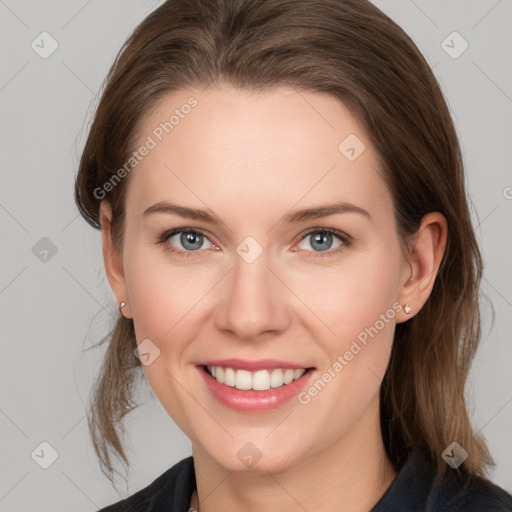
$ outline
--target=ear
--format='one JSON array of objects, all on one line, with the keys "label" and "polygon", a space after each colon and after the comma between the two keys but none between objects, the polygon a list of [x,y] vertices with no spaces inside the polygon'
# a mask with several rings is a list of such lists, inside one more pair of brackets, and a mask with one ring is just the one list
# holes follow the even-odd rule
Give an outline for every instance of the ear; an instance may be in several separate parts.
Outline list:
[{"label": "ear", "polygon": [[[447,237],[447,220],[440,212],[431,212],[424,216],[410,246],[407,261],[404,267],[403,282],[398,299],[403,308],[397,315],[397,323],[404,322],[413,317],[423,306],[431,294],[446,247]],[[405,304],[409,304],[412,308],[411,314],[407,314],[403,309]]]},{"label": "ear", "polygon": [[103,256],[104,260],[106,274],[111,287],[116,299],[118,306],[123,302],[127,303],[121,314],[129,319],[130,311],[123,266],[122,255],[119,250],[115,248],[113,243],[111,226],[112,214],[111,205],[104,199],[100,204],[100,219],[102,239]]}]

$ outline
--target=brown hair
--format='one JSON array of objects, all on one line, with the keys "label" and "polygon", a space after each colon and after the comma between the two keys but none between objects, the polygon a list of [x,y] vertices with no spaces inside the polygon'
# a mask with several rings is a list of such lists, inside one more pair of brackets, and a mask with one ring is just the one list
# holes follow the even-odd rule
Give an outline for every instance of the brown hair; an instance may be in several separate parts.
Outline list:
[{"label": "brown hair", "polygon": [[[410,447],[426,452],[441,475],[446,467],[440,453],[455,440],[469,453],[461,468],[468,473],[484,476],[485,466],[493,463],[484,441],[473,431],[464,398],[466,378],[481,335],[479,300],[482,259],[470,218],[464,183],[463,164],[456,132],[440,88],[429,66],[413,42],[398,25],[367,0],[168,0],[150,14],[135,30],[121,50],[111,68],[82,154],[76,182],[75,200],[83,217],[95,228],[100,228],[98,191],[131,156],[142,118],[168,93],[190,86],[205,87],[223,82],[245,90],[264,90],[279,84],[333,95],[347,106],[362,123],[378,155],[380,168],[394,199],[396,228],[403,244],[417,230],[425,213],[440,211],[448,221],[448,242],[432,293],[422,309],[409,321],[397,325],[390,363],[381,387],[381,425],[388,456],[398,469]],[[88,424],[102,470],[111,479],[114,470],[110,453],[129,465],[119,435],[124,416],[136,406],[133,401],[134,380],[142,365],[133,353],[136,346],[133,321],[121,316],[111,334],[105,358],[93,394]],[[104,197],[113,206],[112,234],[115,247],[123,249],[124,198],[129,175]]]}]

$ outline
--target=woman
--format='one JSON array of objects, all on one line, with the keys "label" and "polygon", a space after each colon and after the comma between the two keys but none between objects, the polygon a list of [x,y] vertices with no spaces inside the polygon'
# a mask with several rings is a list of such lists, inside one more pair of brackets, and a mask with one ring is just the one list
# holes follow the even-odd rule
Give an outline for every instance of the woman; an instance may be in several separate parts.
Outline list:
[{"label": "woman", "polygon": [[163,3],[132,34],[112,67],[83,152],[76,182],[76,201],[84,218],[102,233],[105,269],[121,314],[113,332],[96,387],[89,420],[95,448],[106,476],[113,476],[112,453],[128,463],[119,436],[122,418],[131,410],[134,379],[141,371],[168,414],[192,441],[192,456],[179,462],[144,489],[102,510],[109,511],[257,511],[512,510],[512,497],[485,478],[485,469],[492,461],[485,443],[472,427],[464,399],[464,385],[480,336],[478,293],[483,264],[468,212],[461,155],[452,120],[438,85],[425,60],[406,34],[371,3],[359,0],[176,0]]}]

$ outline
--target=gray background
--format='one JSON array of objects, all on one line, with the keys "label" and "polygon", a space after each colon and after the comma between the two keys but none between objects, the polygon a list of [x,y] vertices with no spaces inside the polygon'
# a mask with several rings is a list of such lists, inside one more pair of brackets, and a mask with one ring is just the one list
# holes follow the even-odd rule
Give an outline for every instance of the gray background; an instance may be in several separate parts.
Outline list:
[{"label": "gray background", "polygon": [[[54,0],[50,1],[0,0],[1,69],[0,74],[0,219],[2,235],[0,274],[1,355],[0,438],[0,511],[93,511],[121,498],[100,471],[89,438],[85,416],[85,404],[104,348],[81,352],[106,334],[118,310],[104,274],[99,233],[87,225],[78,215],[73,199],[73,181],[98,91],[114,57],[129,33],[160,1],[126,0]],[[467,389],[475,425],[486,437],[498,466],[489,476],[512,493],[512,342],[512,271],[509,263],[512,252],[512,201],[511,144],[512,80],[507,49],[511,48],[512,0],[448,1],[375,0],[376,4],[404,28],[426,56],[445,93],[461,139],[474,218],[486,265],[483,290],[495,307],[496,319],[491,326],[489,306],[484,303],[485,321],[481,347],[474,364]],[[139,398],[145,403],[127,418],[127,451],[133,465],[128,488],[119,480],[123,496],[144,487],[174,463],[191,453],[188,438],[177,428],[145,384]],[[56,51],[45,59],[30,46],[34,40],[40,52],[51,50],[51,40],[41,32],[47,31],[58,44]],[[51,462],[48,449],[40,450],[45,440],[59,455],[46,470],[35,463]],[[446,38],[456,30],[470,46],[456,58],[464,43],[458,36]]]}]

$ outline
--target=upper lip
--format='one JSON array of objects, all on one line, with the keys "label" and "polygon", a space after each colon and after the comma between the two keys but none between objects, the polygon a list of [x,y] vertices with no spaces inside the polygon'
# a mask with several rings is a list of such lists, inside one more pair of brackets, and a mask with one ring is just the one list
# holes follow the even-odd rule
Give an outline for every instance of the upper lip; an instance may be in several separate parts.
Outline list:
[{"label": "upper lip", "polygon": [[299,369],[307,369],[311,367],[302,364],[279,360],[271,359],[252,360],[247,360],[236,358],[230,358],[232,359],[212,360],[206,361],[198,364],[205,366],[214,366],[227,367],[235,369],[240,369],[250,371],[254,371],[268,369],[284,368]]}]

